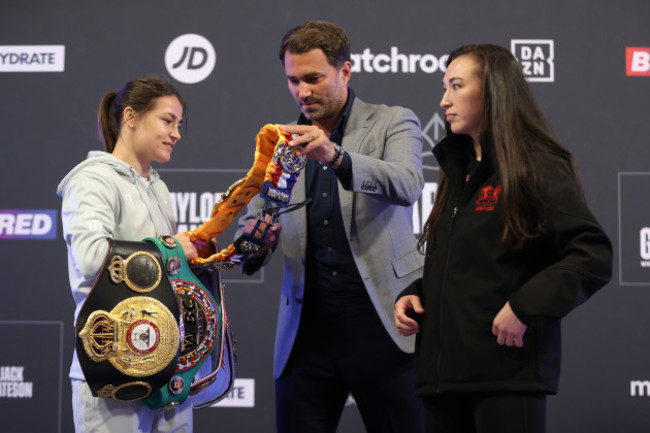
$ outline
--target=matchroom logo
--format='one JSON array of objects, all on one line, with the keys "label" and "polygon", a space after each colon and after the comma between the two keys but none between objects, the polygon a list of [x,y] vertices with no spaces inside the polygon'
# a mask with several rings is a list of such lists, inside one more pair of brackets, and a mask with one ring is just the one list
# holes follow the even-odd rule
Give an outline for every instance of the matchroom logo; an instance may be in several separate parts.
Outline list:
[{"label": "matchroom logo", "polygon": [[626,76],[650,76],[650,47],[626,47]]},{"label": "matchroom logo", "polygon": [[383,74],[388,73],[392,74],[403,73],[409,74],[422,72],[428,74],[432,74],[438,71],[444,73],[446,69],[447,54],[438,56],[428,53],[421,54],[401,53],[398,47],[392,46],[389,53],[373,53],[370,48],[365,48],[362,53],[351,53],[352,68],[352,72],[358,73],[362,72]]},{"label": "matchroom logo", "polygon": [[650,397],[650,381],[646,380],[630,380],[630,397]]},{"label": "matchroom logo", "polygon": [[554,54],[554,40],[539,40],[529,39],[525,40],[521,40],[511,40],[511,52],[517,59],[522,67],[523,72],[528,82],[554,82],[555,73]]},{"label": "matchroom logo", "polygon": [[0,72],[63,72],[65,67],[65,45],[8,45],[6,46],[0,46]]}]

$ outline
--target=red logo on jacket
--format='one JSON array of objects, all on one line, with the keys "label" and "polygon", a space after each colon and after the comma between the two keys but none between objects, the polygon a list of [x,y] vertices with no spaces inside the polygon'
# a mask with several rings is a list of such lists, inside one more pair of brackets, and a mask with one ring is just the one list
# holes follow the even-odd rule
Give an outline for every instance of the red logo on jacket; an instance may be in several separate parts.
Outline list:
[{"label": "red logo on jacket", "polygon": [[499,195],[502,189],[502,186],[493,187],[491,186],[485,186],[479,191],[477,200],[475,201],[476,207],[475,211],[493,211],[498,201]]}]

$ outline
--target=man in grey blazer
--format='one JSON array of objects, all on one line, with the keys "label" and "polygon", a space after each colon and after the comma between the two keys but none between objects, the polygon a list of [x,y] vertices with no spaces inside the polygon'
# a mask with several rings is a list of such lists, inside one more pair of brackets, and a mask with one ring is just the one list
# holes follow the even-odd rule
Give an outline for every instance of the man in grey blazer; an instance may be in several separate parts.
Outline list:
[{"label": "man in grey blazer", "polygon": [[[364,424],[369,432],[421,432],[419,404],[414,394],[413,356],[414,340],[397,334],[393,321],[393,307],[397,294],[422,274],[423,258],[417,250],[412,224],[412,207],[422,191],[422,141],[419,121],[413,112],[405,108],[366,104],[348,87],[351,71],[349,40],[339,26],[320,21],[310,21],[289,31],[283,40],[280,53],[290,91],[302,110],[298,124],[282,126],[295,137],[289,144],[308,157],[309,162],[293,189],[291,203],[299,203],[310,198],[308,205],[280,216],[268,233],[266,249],[244,263],[244,271],[250,275],[268,262],[273,251],[280,250],[283,256],[284,273],[275,345],[276,411],[278,432],[335,432],[348,394],[352,394],[359,408]],[[250,233],[264,202],[258,196],[249,203],[246,215],[239,220],[240,232]]]}]

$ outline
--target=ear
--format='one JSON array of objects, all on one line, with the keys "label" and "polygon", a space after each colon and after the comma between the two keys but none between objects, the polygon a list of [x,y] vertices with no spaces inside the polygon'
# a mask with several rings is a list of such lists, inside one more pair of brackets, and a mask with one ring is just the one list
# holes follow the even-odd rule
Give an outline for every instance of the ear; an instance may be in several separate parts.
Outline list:
[{"label": "ear", "polygon": [[351,76],[351,68],[352,66],[350,61],[345,61],[339,70],[339,72],[346,85],[349,81]]},{"label": "ear", "polygon": [[124,123],[133,128],[135,125],[136,112],[134,111],[132,107],[128,106],[124,109],[123,114],[123,119]]}]

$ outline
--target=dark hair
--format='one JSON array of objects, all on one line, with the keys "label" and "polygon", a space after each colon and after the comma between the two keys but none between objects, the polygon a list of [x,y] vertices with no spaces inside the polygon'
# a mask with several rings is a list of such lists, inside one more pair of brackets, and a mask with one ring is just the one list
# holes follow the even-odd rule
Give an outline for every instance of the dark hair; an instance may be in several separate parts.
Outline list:
[{"label": "dark hair", "polygon": [[284,66],[285,53],[288,51],[293,54],[302,54],[315,49],[321,49],[325,55],[329,64],[338,69],[346,62],[350,60],[350,42],[344,31],[338,25],[323,21],[311,20],[288,31],[283,38],[279,53],[279,57]]},{"label": "dark hair", "polygon": [[[490,152],[503,186],[504,226],[502,241],[512,240],[515,248],[521,248],[527,240],[539,236],[543,231],[541,216],[543,205],[536,183],[539,177],[533,158],[541,154],[554,155],[567,166],[575,181],[579,193],[584,202],[584,195],[576,166],[572,155],[553,135],[516,59],[506,48],[490,44],[464,45],[451,53],[447,61],[447,67],[459,56],[472,56],[477,62],[477,72],[482,84],[483,106],[482,132],[479,137],[482,150]],[[444,173],[440,170],[438,191],[432,211],[425,225],[418,247],[422,250],[426,241],[434,241],[434,233],[449,193],[449,184]]]},{"label": "dark hair", "polygon": [[100,103],[98,113],[98,132],[105,145],[107,152],[112,153],[119,135],[123,115],[125,108],[130,107],[138,114],[143,114],[153,109],[156,103],[157,98],[165,96],[176,96],[185,109],[185,103],[177,90],[169,83],[158,77],[140,77],[126,83],[119,93],[115,92],[109,92],[105,94]]}]

